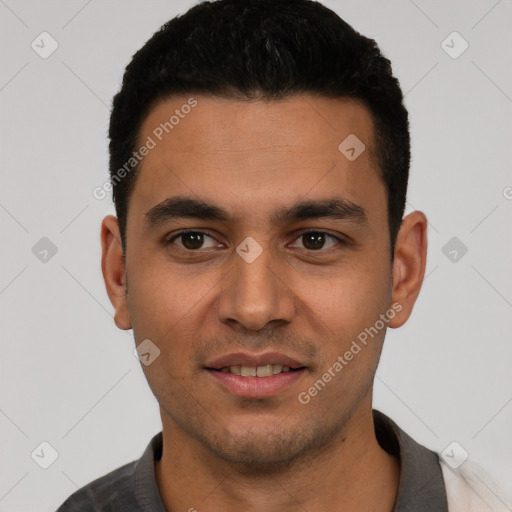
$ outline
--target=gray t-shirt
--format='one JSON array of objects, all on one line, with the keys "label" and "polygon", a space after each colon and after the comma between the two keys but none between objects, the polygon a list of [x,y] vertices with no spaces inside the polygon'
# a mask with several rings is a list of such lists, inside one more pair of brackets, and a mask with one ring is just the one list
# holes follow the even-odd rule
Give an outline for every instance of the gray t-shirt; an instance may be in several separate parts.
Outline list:
[{"label": "gray t-shirt", "polygon": [[[151,441],[140,459],[125,465],[92,482],[75,492],[60,506],[57,512],[167,512],[162,501],[155,476],[155,461],[160,459],[162,454],[162,435],[160,431]],[[401,467],[398,494],[393,512],[448,512],[446,491],[438,454],[417,443],[385,415],[377,410],[373,410],[373,415],[377,440],[383,449],[399,458]]]}]

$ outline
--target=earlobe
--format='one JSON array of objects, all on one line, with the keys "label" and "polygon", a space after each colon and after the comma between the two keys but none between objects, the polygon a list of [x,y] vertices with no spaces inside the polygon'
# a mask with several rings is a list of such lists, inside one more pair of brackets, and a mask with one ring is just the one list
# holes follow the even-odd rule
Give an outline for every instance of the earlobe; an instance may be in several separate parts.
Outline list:
[{"label": "earlobe", "polygon": [[114,320],[118,328],[125,330],[131,329],[131,321],[129,315],[127,304],[126,279],[126,269],[118,223],[117,218],[111,215],[103,219],[101,227],[101,235],[102,257],[101,264],[103,276],[108,296],[115,310]]},{"label": "earlobe", "polygon": [[389,323],[390,327],[395,328],[399,327],[405,323],[410,315],[421,288],[425,272],[427,249],[427,218],[421,211],[414,211],[404,218],[396,241],[393,265],[393,280],[392,303],[400,304],[401,309]]}]

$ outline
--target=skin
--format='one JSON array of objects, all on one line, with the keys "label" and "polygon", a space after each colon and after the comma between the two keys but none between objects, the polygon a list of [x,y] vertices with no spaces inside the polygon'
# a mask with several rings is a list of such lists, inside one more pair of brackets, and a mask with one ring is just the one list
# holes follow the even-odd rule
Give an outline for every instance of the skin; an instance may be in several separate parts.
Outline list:
[{"label": "skin", "polygon": [[[160,406],[163,429],[163,455],[156,465],[157,482],[167,510],[184,510],[317,511],[337,510],[390,512],[395,502],[399,479],[399,462],[378,446],[371,413],[373,381],[386,331],[384,327],[306,406],[298,401],[298,394],[309,389],[350,347],[353,340],[396,303],[402,307],[386,325],[395,329],[408,321],[425,273],[427,217],[415,210],[404,218],[391,262],[386,189],[378,171],[374,151],[372,119],[366,107],[355,101],[321,98],[304,94],[275,102],[247,101],[196,96],[198,104],[143,160],[129,203],[125,257],[116,218],[110,215],[102,221],[102,268],[108,294],[115,310],[115,324],[121,329],[133,329],[136,344],[150,338],[162,352],[152,364],[142,367]],[[239,350],[253,354],[277,350],[297,359],[308,368],[298,381],[276,395],[265,399],[242,399],[226,391],[204,370],[206,361]],[[342,198],[363,207],[368,219],[366,225],[345,219],[308,219],[280,225],[269,220],[272,212],[300,200],[316,200]],[[169,221],[150,229],[144,217],[152,207],[173,196],[187,196],[214,203],[228,210],[234,217],[228,221],[208,221],[186,218]],[[176,95],[155,105],[141,126],[140,141],[145,141],[152,131],[190,98]],[[337,148],[350,133],[365,143],[366,150],[352,163]],[[207,231],[203,245],[193,251],[190,239],[178,238],[167,248],[160,243],[183,229]],[[236,253],[236,247],[249,235],[264,249],[250,265]],[[347,245],[329,237],[317,247],[300,234],[309,228],[348,240]]]}]

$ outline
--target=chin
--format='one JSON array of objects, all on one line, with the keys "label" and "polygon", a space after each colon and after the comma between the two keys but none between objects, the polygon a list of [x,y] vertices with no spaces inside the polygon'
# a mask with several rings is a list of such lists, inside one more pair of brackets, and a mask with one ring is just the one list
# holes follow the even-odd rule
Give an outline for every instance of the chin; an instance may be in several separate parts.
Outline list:
[{"label": "chin", "polygon": [[228,428],[220,434],[201,440],[204,446],[218,457],[231,465],[236,466],[239,472],[249,474],[268,474],[281,472],[292,465],[305,460],[316,454],[332,440],[333,433],[324,426],[316,429],[306,429],[304,425],[298,425],[294,428],[287,428],[282,425],[268,425],[266,429],[263,425],[235,430]]}]

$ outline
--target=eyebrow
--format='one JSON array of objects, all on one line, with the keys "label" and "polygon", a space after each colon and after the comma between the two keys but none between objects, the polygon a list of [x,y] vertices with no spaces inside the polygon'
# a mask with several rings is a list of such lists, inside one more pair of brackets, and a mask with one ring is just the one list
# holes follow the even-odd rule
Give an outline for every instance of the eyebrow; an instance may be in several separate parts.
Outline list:
[{"label": "eyebrow", "polygon": [[[296,221],[312,219],[327,219],[351,221],[363,225],[368,225],[368,219],[366,211],[360,206],[345,199],[338,198],[334,199],[299,201],[288,207],[283,207],[273,212],[270,219],[273,224],[284,224]],[[227,222],[233,220],[229,212],[220,206],[193,198],[180,196],[167,199],[151,208],[145,215],[146,224],[150,228],[154,228],[172,220],[184,218],[197,219],[207,221],[218,221]]]}]

